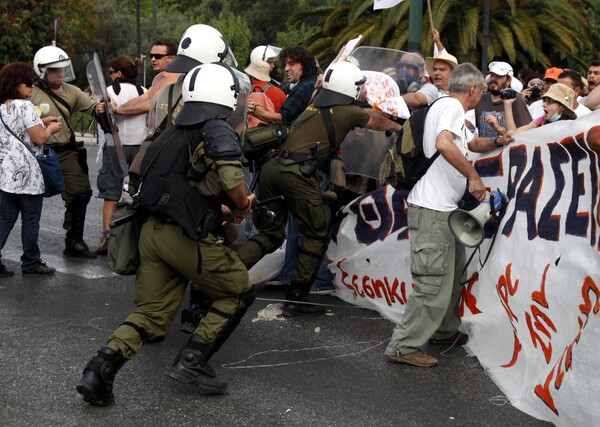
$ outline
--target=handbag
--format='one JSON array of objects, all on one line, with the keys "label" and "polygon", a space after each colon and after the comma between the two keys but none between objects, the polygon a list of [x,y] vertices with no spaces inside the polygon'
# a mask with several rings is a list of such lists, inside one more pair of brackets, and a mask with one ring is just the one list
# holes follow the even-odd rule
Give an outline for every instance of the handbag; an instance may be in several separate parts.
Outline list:
[{"label": "handbag", "polygon": [[63,175],[60,168],[60,164],[57,156],[53,149],[49,145],[44,145],[42,149],[42,154],[38,154],[9,128],[0,114],[0,119],[7,130],[28,149],[38,162],[44,179],[45,188],[44,197],[50,197],[62,193],[65,189],[65,184]]}]

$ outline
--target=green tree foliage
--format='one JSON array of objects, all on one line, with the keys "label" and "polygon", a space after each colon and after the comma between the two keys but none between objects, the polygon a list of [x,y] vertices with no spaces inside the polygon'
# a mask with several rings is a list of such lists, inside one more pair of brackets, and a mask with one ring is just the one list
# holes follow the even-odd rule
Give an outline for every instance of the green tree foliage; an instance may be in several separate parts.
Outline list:
[{"label": "green tree foliage", "polygon": [[56,45],[66,50],[69,55],[76,56],[74,48],[75,40],[85,41],[90,39],[97,25],[97,18],[93,2],[88,0],[57,0],[50,2],[31,0],[16,1],[2,0],[0,4],[0,31],[2,35],[2,43],[0,43],[0,63],[3,64],[18,60],[23,61],[32,61],[36,51],[40,48],[51,44],[54,38],[54,21],[57,20],[57,30]]},{"label": "green tree foliage", "polygon": [[[589,10],[598,10],[598,0],[491,0],[490,41],[488,48],[488,60],[503,59],[517,66],[528,66],[541,69],[554,65],[568,66],[581,69],[585,61],[582,56],[592,47],[590,35],[592,31],[580,5],[590,3]],[[345,0],[340,6],[299,13],[295,19],[318,15],[319,22],[305,40],[320,60],[332,59],[346,41],[360,34],[364,37],[363,44],[401,49],[406,49],[408,40],[408,13],[410,1],[406,1],[395,7],[380,11],[372,11],[373,0]],[[431,0],[434,24],[441,34],[445,46],[462,61],[467,61],[477,64],[481,57],[483,0]],[[432,41],[429,35],[429,24],[425,5],[422,23],[423,32],[421,48],[424,53],[432,52]]]}]

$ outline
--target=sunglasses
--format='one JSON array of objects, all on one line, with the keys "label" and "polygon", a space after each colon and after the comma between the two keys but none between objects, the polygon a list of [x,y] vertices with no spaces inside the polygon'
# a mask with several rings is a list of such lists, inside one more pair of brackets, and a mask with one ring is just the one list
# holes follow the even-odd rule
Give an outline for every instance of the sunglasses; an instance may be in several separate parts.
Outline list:
[{"label": "sunglasses", "polygon": [[24,84],[28,87],[32,88],[34,85],[34,81],[32,80],[28,80],[30,81],[21,82]]},{"label": "sunglasses", "polygon": [[161,59],[166,56],[171,56],[173,55],[165,54],[150,53],[149,56],[152,59]]}]

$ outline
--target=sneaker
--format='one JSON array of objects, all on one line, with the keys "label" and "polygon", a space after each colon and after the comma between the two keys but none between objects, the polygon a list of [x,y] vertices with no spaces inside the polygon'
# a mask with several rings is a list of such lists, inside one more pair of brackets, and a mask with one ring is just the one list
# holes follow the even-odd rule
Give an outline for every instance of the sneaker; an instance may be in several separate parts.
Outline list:
[{"label": "sneaker", "polygon": [[438,364],[438,360],[428,355],[420,350],[416,350],[416,351],[402,355],[401,354],[391,355],[385,355],[389,362],[396,363],[402,363],[411,365],[419,367],[433,367]]},{"label": "sneaker", "polygon": [[7,270],[6,266],[4,264],[0,263],[0,277],[10,277],[14,275],[14,271]]},{"label": "sneaker", "polygon": [[324,307],[305,302],[306,301],[289,301],[284,304],[282,311],[282,315],[285,317],[308,316],[319,315],[324,313],[325,309]]},{"label": "sneaker", "polygon": [[40,261],[39,261],[31,267],[26,269],[22,269],[22,274],[25,275],[47,275],[54,274],[56,270],[52,267],[47,266],[44,262]]},{"label": "sneaker", "polygon": [[108,251],[108,246],[109,236],[107,235],[103,235],[99,242],[99,243],[95,251],[96,255],[107,255]]},{"label": "sneaker", "polygon": [[437,339],[431,338],[428,340],[429,344],[434,345],[464,345],[468,342],[469,336],[459,331],[458,331],[451,336],[447,338],[441,339]]},{"label": "sneaker", "polygon": [[312,295],[331,295],[335,292],[335,288],[333,287],[321,287],[315,286],[313,285],[310,291],[311,296]]}]

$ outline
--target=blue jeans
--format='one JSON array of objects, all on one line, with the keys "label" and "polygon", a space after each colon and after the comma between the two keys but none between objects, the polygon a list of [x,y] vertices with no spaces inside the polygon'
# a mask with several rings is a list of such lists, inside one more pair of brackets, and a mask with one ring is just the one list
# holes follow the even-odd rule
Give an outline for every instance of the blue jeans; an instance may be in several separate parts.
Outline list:
[{"label": "blue jeans", "polygon": [[21,236],[23,251],[21,258],[21,268],[24,269],[30,268],[40,261],[41,256],[38,244],[39,227],[42,209],[43,199],[43,195],[14,194],[5,192],[0,189],[0,250],[4,248],[10,232],[14,226],[19,215],[21,212]]},{"label": "blue jeans", "polygon": [[[293,219],[292,215],[288,215],[287,235],[284,264],[278,278],[286,283],[290,284],[300,253],[301,243],[304,237],[300,232],[300,228],[297,222]],[[326,260],[326,256],[323,257],[313,284],[313,285],[319,288],[333,288],[332,279],[332,274],[328,268]]]}]

